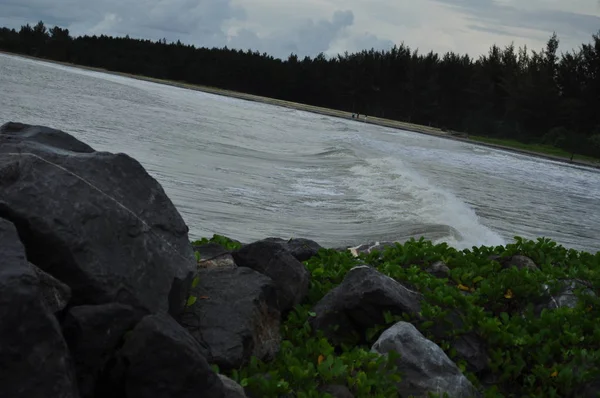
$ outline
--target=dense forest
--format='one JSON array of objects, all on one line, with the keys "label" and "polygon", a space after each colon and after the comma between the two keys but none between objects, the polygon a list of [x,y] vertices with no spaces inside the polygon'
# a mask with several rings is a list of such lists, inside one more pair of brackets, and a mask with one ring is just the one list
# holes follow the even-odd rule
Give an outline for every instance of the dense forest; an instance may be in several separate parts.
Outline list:
[{"label": "dense forest", "polygon": [[441,55],[431,52],[423,54],[403,44],[386,51],[368,50],[329,58],[321,54],[313,58],[300,58],[294,54],[282,60],[263,53],[222,48],[198,48],[192,45],[135,39],[127,37],[93,36],[71,37],[68,29],[57,27],[48,29],[41,20],[36,26],[24,25],[19,31],[0,27],[0,50],[128,73],[209,86],[414,123],[491,137],[516,139],[523,142],[550,144],[578,154],[600,157],[600,32],[576,51],[558,54],[559,39],[554,34],[540,52],[511,46],[503,48],[493,45],[487,54],[476,59],[451,52]]}]

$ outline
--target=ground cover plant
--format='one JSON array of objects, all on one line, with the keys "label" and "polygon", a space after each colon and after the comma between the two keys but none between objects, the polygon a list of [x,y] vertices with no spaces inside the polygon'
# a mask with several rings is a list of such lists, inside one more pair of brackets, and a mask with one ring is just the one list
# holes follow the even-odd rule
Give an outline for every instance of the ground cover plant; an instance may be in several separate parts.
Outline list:
[{"label": "ground cover plant", "polygon": [[[394,355],[387,357],[371,352],[371,346],[385,329],[400,320],[412,322],[421,333],[441,347],[485,397],[580,397],[584,387],[600,380],[600,299],[600,253],[593,254],[567,249],[550,240],[542,238],[532,241],[516,237],[514,243],[495,247],[474,247],[469,250],[457,250],[445,244],[436,245],[423,239],[411,241],[355,257],[348,251],[321,249],[318,254],[304,263],[312,277],[309,293],[305,301],[288,314],[282,323],[281,331],[283,342],[275,360],[266,363],[254,359],[246,366],[227,374],[243,386],[251,397],[320,397],[331,396],[320,390],[325,385],[345,385],[357,397],[388,397],[399,396],[394,385],[403,378],[396,368]],[[308,320],[316,315],[311,309],[332,289],[339,285],[348,271],[356,266],[367,264],[384,274],[420,292],[423,296],[420,319],[385,313],[385,324],[372,326],[363,336],[357,336],[355,344],[333,345],[321,333],[311,330]],[[451,344],[452,337],[466,332],[474,332],[485,341],[489,362],[485,371],[471,372]],[[430,331],[436,325],[446,325],[449,313],[458,314],[462,327],[447,326],[449,332],[443,339]],[[449,269],[448,278],[439,278],[426,271],[429,266],[441,260]],[[506,266],[502,261],[516,255],[526,256],[536,264],[530,266]],[[239,248],[239,244],[216,234],[210,241],[222,243],[231,249]],[[572,284],[570,305],[556,298]]]}]

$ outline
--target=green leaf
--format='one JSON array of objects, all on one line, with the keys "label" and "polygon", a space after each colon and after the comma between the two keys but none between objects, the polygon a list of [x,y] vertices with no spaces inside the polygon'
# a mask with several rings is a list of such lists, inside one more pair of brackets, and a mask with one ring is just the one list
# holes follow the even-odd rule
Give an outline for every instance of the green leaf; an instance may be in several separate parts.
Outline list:
[{"label": "green leaf", "polygon": [[187,301],[186,306],[191,306],[197,301],[197,297],[195,296],[189,296]]},{"label": "green leaf", "polygon": [[196,288],[199,283],[200,279],[199,275],[197,275],[193,280],[191,286],[192,288]]},{"label": "green leaf", "polygon": [[423,329],[427,329],[433,326],[434,324],[434,322],[432,321],[426,321],[422,323],[420,328]]}]

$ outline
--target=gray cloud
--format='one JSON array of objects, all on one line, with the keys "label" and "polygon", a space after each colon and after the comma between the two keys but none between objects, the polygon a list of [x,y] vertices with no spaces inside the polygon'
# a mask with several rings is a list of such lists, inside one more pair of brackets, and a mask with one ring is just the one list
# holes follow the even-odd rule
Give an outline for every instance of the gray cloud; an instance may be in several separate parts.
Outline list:
[{"label": "gray cloud", "polygon": [[38,20],[42,20],[48,25],[58,25],[68,27],[75,34],[99,34],[126,35],[155,39],[166,38],[172,40],[192,41],[197,44],[219,46],[226,44],[227,38],[222,29],[223,23],[230,19],[244,19],[245,11],[241,8],[234,6],[232,0],[139,0],[133,1],[107,0],[88,2],[83,6],[79,0],[0,0],[0,15],[5,15],[14,22],[33,23]]},{"label": "gray cloud", "polygon": [[491,33],[502,36],[510,36],[514,37],[514,33],[511,33],[508,29],[499,27],[495,27],[481,26],[473,24],[471,24],[466,26],[467,28],[471,30],[484,32]]},{"label": "gray cloud", "polygon": [[346,28],[352,25],[354,21],[354,14],[348,10],[342,11],[338,10],[334,12],[331,20],[325,19],[320,19],[316,21],[309,19],[298,25],[279,32],[274,32],[264,37],[260,37],[250,29],[243,29],[230,39],[228,46],[235,48],[250,49],[269,53],[274,56],[285,59],[292,53],[302,56],[309,55],[314,55],[327,52],[333,41],[341,36]]},{"label": "gray cloud", "polygon": [[358,50],[366,49],[370,50],[372,48],[376,50],[388,50],[392,48],[395,43],[388,39],[383,39],[371,33],[364,33],[363,35],[359,35],[353,38],[352,42],[355,49]]},{"label": "gray cloud", "polygon": [[[503,27],[528,29],[549,32],[555,31],[561,36],[578,36],[595,33],[600,27],[600,16],[544,8],[540,5],[539,7],[524,9],[514,6],[500,3],[495,0],[433,0],[444,4],[465,14],[472,20],[478,22],[478,30],[483,30],[490,32],[498,33],[498,30],[504,33],[508,33]],[[512,35],[519,36],[515,32],[511,31]]]},{"label": "gray cloud", "polygon": [[321,52],[330,55],[367,49],[388,49],[394,44],[390,39],[403,42],[424,52],[431,50],[468,52],[476,56],[485,52],[494,43],[501,45],[515,41],[517,45],[527,44],[531,48],[542,46],[552,32],[556,31],[561,41],[561,49],[570,49],[590,40],[590,35],[600,28],[599,0],[571,0],[570,4],[553,2],[554,9],[549,9],[546,0],[528,0],[520,3],[515,0],[427,0],[416,2],[409,0],[380,0],[369,2],[362,0],[299,0],[292,2],[276,0],[0,0],[0,25],[17,28],[26,23],[34,24],[41,19],[49,26],[57,25],[68,28],[73,35],[90,34],[127,35],[155,40],[164,38],[200,46],[251,49],[285,58],[291,53],[314,56]]}]

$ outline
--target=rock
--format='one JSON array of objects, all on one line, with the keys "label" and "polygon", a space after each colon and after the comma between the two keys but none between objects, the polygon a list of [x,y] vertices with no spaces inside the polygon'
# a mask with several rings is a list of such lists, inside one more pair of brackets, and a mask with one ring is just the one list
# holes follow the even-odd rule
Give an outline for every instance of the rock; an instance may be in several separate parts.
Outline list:
[{"label": "rock", "polygon": [[579,398],[596,398],[600,397],[600,379],[596,377],[596,379],[586,383],[579,387],[578,391],[575,396]]},{"label": "rock", "polygon": [[[384,324],[384,311],[389,311],[396,316],[405,313],[418,318],[420,310],[421,295],[407,288],[393,279],[368,266],[357,266],[348,272],[340,285],[330,291],[312,310],[317,315],[309,320],[313,330],[322,330],[332,343],[337,344],[344,342],[354,343],[356,339],[361,340],[366,330],[376,325]],[[337,332],[333,330],[336,325],[340,326]]]},{"label": "rock", "polygon": [[322,393],[326,393],[330,394],[334,398],[354,398],[354,396],[350,390],[346,386],[342,385],[328,385],[321,387],[320,390]]},{"label": "rock", "polygon": [[247,398],[243,388],[237,383],[228,377],[221,374],[217,374],[223,384],[224,388],[224,398]]},{"label": "rock", "polygon": [[97,396],[115,395],[130,398],[187,398],[208,397],[221,398],[225,397],[223,383],[217,375],[211,370],[207,361],[201,354],[198,342],[182,327],[167,314],[155,314],[144,317],[127,337],[123,346],[119,352],[109,378],[101,384],[102,390],[98,392]]},{"label": "rock", "polygon": [[535,262],[528,257],[521,255],[514,255],[508,259],[503,264],[504,268],[512,267],[516,267],[519,269],[524,269],[526,268],[534,271],[538,271],[539,269]]},{"label": "rock", "polygon": [[463,329],[464,324],[458,310],[450,310],[444,321],[437,321],[429,330],[436,339],[448,341],[455,350],[458,358],[466,361],[468,371],[478,373],[488,369],[490,359],[487,354],[487,348],[483,339],[477,334],[473,332],[462,333],[454,336],[449,333],[455,330]]},{"label": "rock", "polygon": [[277,306],[277,293],[275,285],[271,279],[249,268],[240,267],[232,269],[209,269],[200,271],[198,284],[191,293],[197,297],[197,302],[187,309],[182,319],[182,323],[188,330],[205,348],[203,352],[209,362],[218,365],[221,370],[227,370],[243,367],[253,355],[262,360],[272,359],[278,351],[280,342],[280,313]]},{"label": "rock", "polygon": [[503,268],[517,267],[519,269],[524,269],[526,268],[535,271],[539,270],[539,269],[535,262],[528,257],[521,255],[515,255],[508,257],[502,257],[497,255],[489,256],[489,260],[496,261],[501,264]]},{"label": "rock", "polygon": [[198,266],[202,268],[232,268],[237,267],[231,254],[231,252],[220,245],[212,242],[204,245],[194,245],[193,249],[199,256]]},{"label": "rock", "polygon": [[308,260],[314,256],[318,254],[318,252],[322,247],[316,242],[308,239],[302,238],[294,238],[289,240],[285,240],[280,238],[267,238],[263,241],[275,242],[280,244],[290,252],[298,261],[303,262]]},{"label": "rock", "polygon": [[319,251],[322,247],[315,241],[303,238],[295,238],[287,241],[287,247],[291,254],[299,261],[304,262],[317,255]]},{"label": "rock", "polygon": [[80,393],[82,398],[93,398],[98,387],[98,381],[116,352],[117,348],[121,345],[126,332],[133,329],[143,316],[131,307],[116,303],[109,304],[72,307],[68,312],[63,323],[63,332],[74,360]]},{"label": "rock", "polygon": [[56,313],[62,311],[67,305],[71,297],[71,289],[63,283],[40,269],[33,264],[29,263],[30,268],[34,271],[38,279],[44,303],[52,313]]},{"label": "rock", "polygon": [[15,226],[4,219],[0,220],[0,397],[29,397],[33,398],[52,397],[71,398],[79,397],[72,361],[58,323],[50,308],[45,304],[39,279],[27,261],[24,247],[20,241]]},{"label": "rock", "polygon": [[467,370],[476,373],[476,374],[487,369],[490,361],[490,359],[487,353],[487,348],[485,343],[479,335],[473,332],[469,332],[458,336],[451,339],[450,344],[456,351],[457,357],[466,361],[467,366]]},{"label": "rock", "polygon": [[281,312],[285,312],[300,304],[307,294],[310,280],[310,275],[305,266],[290,254],[281,244],[274,242],[263,240],[246,245],[239,250],[233,252],[233,256],[235,261],[238,266],[251,268],[271,278],[275,282],[278,292],[278,298],[279,308]]},{"label": "rock", "polygon": [[0,216],[13,222],[18,230],[29,260],[39,268],[68,285],[72,290],[71,306],[118,302],[154,312],[169,311],[174,315],[183,309],[195,266],[194,256],[188,240],[188,228],[158,182],[146,172],[139,162],[126,155],[95,151],[64,132],[42,127],[8,123],[0,129]]},{"label": "rock", "polygon": [[450,273],[450,270],[445,263],[441,261],[437,261],[425,269],[425,271],[439,278],[448,278]]},{"label": "rock", "polygon": [[3,141],[10,143],[11,141],[16,142],[26,141],[72,152],[81,153],[91,153],[95,152],[92,147],[78,140],[72,136],[62,131],[42,126],[34,126],[20,123],[8,122],[0,127],[0,133],[3,137]]},{"label": "rock", "polygon": [[[583,293],[588,295],[595,296],[595,292],[592,290],[592,286],[589,282],[575,279],[567,280],[562,283],[563,286],[559,293],[554,295],[547,295],[545,301],[537,305],[534,312],[539,315],[543,309],[554,309],[563,307],[574,308],[577,306],[579,299],[576,294],[576,290],[583,289]],[[546,286],[547,292],[550,288]]]},{"label": "rock", "polygon": [[401,396],[427,397],[429,393],[440,394],[448,393],[450,397],[457,398],[478,396],[479,394],[472,384],[460,371],[456,364],[450,360],[441,348],[431,341],[425,338],[412,324],[405,322],[399,322],[386,330],[372,347],[372,351],[382,354],[386,354],[393,350],[401,355],[396,363],[402,379],[398,386],[398,391]]}]

